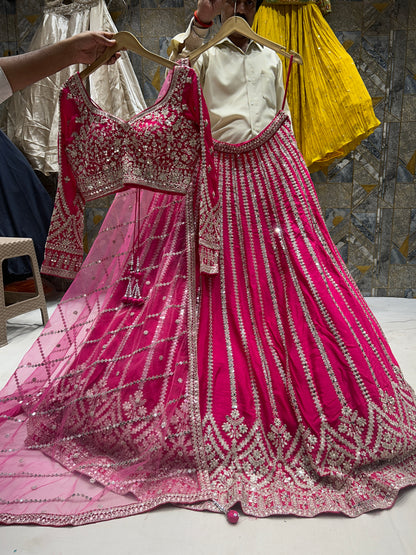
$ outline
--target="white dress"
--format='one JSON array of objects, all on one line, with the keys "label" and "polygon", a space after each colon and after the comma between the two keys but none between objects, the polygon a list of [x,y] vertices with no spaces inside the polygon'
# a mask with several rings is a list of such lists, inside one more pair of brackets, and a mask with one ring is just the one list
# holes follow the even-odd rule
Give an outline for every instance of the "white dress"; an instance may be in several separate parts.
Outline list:
[{"label": "white dress", "polygon": [[[29,160],[33,168],[47,175],[58,171],[59,108],[58,104],[59,92],[69,76],[85,66],[73,65],[58,73],[42,80],[18,93],[10,100],[6,109],[6,131],[9,137],[24,153]],[[69,4],[62,0],[46,0],[44,10],[43,21],[30,44],[30,50],[34,50],[61,40],[87,30],[117,32],[104,0],[75,0]],[[94,72],[89,78],[88,88],[91,96],[104,110],[122,119],[128,119],[146,107],[140,87],[127,53],[123,51],[119,60],[113,66],[103,66]]]},{"label": "white dress", "polygon": [[10,97],[12,93],[12,88],[11,90],[10,84],[2,68],[0,66],[0,104],[9,97]]}]

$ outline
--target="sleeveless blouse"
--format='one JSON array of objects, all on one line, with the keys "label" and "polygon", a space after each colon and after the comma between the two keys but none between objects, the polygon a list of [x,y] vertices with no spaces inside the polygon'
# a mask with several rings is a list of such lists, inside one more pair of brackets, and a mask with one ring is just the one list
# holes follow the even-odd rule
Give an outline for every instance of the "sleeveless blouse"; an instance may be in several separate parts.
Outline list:
[{"label": "sleeveless blouse", "polygon": [[170,84],[165,95],[152,107],[145,110],[126,122],[104,111],[90,99],[78,73],[71,77],[61,92],[60,102],[61,124],[59,149],[60,159],[60,173],[56,199],[47,241],[42,272],[62,277],[73,278],[80,268],[83,260],[82,238],[83,234],[83,211],[86,201],[133,187],[144,187],[148,189],[191,196],[194,202],[199,201],[199,240],[200,270],[205,273],[216,273],[218,269],[219,223],[217,179],[213,159],[213,151],[208,112],[194,70],[186,65],[178,65],[169,75]]}]

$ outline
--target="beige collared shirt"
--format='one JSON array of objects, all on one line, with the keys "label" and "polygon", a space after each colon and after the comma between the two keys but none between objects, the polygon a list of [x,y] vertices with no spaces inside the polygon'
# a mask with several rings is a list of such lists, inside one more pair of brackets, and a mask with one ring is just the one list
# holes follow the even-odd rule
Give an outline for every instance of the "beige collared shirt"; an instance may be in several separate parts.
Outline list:
[{"label": "beige collared shirt", "polygon": [[2,68],[0,66],[0,104],[12,95],[12,90],[8,80]]},{"label": "beige collared shirt", "polygon": [[[245,53],[227,38],[206,51],[194,62],[193,67],[198,73],[205,100],[209,110],[213,137],[217,140],[230,143],[238,143],[246,141],[258,135],[273,119],[282,106],[284,95],[281,61],[275,52],[254,42],[250,42]],[[192,22],[186,32],[176,36],[172,42],[172,59],[182,57],[202,44],[206,31],[198,28]],[[289,109],[286,102],[283,110],[290,115]]]}]

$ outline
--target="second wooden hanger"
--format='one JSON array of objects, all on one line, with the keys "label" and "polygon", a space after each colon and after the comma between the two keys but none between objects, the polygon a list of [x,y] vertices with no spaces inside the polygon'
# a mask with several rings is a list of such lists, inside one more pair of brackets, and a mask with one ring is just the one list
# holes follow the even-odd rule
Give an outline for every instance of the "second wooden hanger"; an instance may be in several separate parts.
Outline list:
[{"label": "second wooden hanger", "polygon": [[299,64],[303,64],[302,57],[297,52],[290,50],[289,51],[283,46],[261,36],[254,32],[246,21],[242,17],[232,16],[225,21],[216,35],[208,42],[190,53],[188,57],[191,62],[194,60],[204,52],[221,41],[225,38],[235,33],[245,36],[245,37],[271,49],[280,54],[288,58],[293,58],[293,60]]}]

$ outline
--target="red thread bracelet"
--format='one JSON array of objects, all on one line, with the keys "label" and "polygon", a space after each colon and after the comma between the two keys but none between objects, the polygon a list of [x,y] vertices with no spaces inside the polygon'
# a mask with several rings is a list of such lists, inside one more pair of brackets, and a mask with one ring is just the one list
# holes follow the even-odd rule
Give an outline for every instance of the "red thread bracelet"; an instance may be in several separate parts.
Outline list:
[{"label": "red thread bracelet", "polygon": [[205,23],[200,20],[197,15],[197,10],[195,10],[194,15],[194,19],[195,21],[198,25],[199,26],[203,28],[209,28],[213,25],[213,21],[209,22],[210,23]]}]

